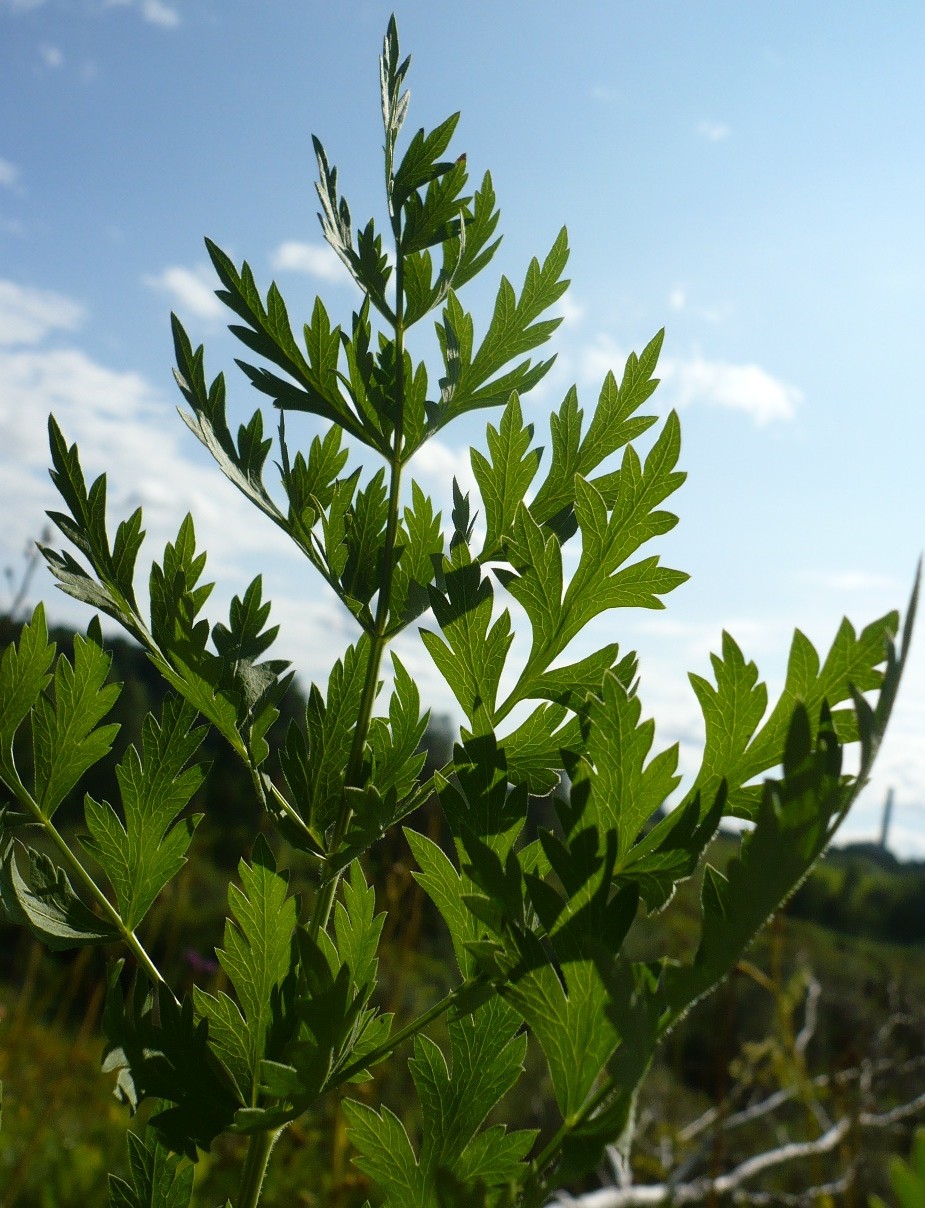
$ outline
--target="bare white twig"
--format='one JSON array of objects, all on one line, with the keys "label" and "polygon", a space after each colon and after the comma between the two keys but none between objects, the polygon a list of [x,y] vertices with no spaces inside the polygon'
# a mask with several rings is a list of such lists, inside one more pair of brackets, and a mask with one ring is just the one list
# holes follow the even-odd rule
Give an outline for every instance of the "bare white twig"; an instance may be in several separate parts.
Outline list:
[{"label": "bare white twig", "polygon": [[791,1142],[748,1158],[730,1171],[715,1178],[699,1178],[686,1183],[669,1183],[604,1188],[575,1197],[561,1192],[547,1204],[547,1208],[642,1208],[670,1203],[673,1208],[699,1203],[716,1194],[731,1195],[736,1203],[812,1204],[812,1195],[839,1187],[841,1183],[809,1190],[792,1200],[776,1192],[773,1198],[766,1198],[763,1193],[746,1189],[742,1184],[771,1169],[788,1163],[832,1153],[855,1126],[868,1131],[887,1129],[925,1109],[925,1093],[884,1112],[862,1112],[855,1118],[845,1116],[819,1137],[806,1142]]}]

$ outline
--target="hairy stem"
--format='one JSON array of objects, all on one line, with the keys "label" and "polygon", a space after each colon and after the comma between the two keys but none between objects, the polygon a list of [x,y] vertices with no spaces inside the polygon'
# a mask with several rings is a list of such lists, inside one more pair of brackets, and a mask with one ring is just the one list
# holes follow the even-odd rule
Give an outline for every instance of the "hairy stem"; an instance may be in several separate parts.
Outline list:
[{"label": "hairy stem", "polygon": [[256,1132],[250,1135],[244,1166],[242,1170],[240,1189],[234,1208],[256,1208],[258,1203],[271,1152],[283,1129]]}]

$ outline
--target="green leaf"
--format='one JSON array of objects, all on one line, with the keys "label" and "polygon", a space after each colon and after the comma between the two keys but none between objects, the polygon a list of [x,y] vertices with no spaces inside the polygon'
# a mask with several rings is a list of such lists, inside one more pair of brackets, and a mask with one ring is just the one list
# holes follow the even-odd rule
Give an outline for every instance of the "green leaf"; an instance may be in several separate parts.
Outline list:
[{"label": "green leaf", "polygon": [[12,751],[15,733],[52,680],[51,670],[55,654],[55,645],[49,642],[44,607],[40,602],[36,607],[30,622],[23,626],[18,643],[12,642],[7,646],[0,661],[0,768],[9,776],[15,776]]},{"label": "green leaf", "polygon": [[432,502],[416,482],[412,481],[411,492],[412,504],[404,509],[403,520],[398,529],[395,552],[397,561],[394,566],[390,602],[390,633],[395,633],[426,611],[430,604],[428,588],[435,578],[435,562],[439,564],[444,551],[444,539],[441,528],[441,513],[435,512]]},{"label": "green leaf", "polygon": [[367,736],[372,764],[369,781],[383,798],[392,794],[396,802],[404,798],[415,788],[427,755],[420,749],[427,727],[429,713],[421,714],[419,693],[415,683],[397,656],[393,653],[394,685],[389,704],[388,722],[383,718],[372,718]]},{"label": "green leaf", "polygon": [[146,991],[137,979],[127,1002],[119,981],[122,962],[112,965],[102,1023],[107,1042],[102,1065],[103,1073],[116,1073],[116,1097],[135,1112],[143,1100],[153,1098],[167,1101],[148,1121],[148,1128],[167,1149],[197,1161],[197,1147],[208,1150],[215,1138],[230,1127],[239,1102],[231,1078],[209,1045],[207,1021],[195,1019],[192,1000],[186,999],[180,1005],[163,985]]},{"label": "green leaf", "polygon": [[54,512],[47,513],[65,535],[89,561],[100,583],[95,583],[70,555],[59,555],[43,548],[43,553],[64,591],[101,609],[124,625],[138,638],[141,630],[133,583],[135,563],[144,535],[141,529],[141,510],[137,509],[128,520],[119,525],[114,546],[110,548],[106,527],[106,475],[99,476],[87,490],[76,444],[68,446],[53,416],[49,416],[49,439],[53,465],[51,477],[70,510],[70,515]]},{"label": "green leaf", "polygon": [[391,203],[393,211],[397,212],[413,191],[417,190],[454,166],[450,163],[439,162],[439,158],[445,151],[458,123],[460,113],[454,113],[429,134],[422,129],[418,130],[412,139],[400,164],[396,170],[391,183]]},{"label": "green leaf", "polygon": [[602,695],[589,703],[585,722],[588,757],[594,769],[588,799],[580,815],[582,826],[596,825],[602,835],[612,831],[616,833],[618,862],[625,857],[643,826],[663,804],[681,780],[677,774],[678,744],[659,753],[646,763],[654,739],[655,725],[651,719],[640,723],[641,704],[614,675],[608,674],[604,680]]},{"label": "green leaf", "polygon": [[638,416],[634,414],[654,392],[658,382],[653,376],[663,341],[664,331],[660,331],[646,347],[640,357],[630,353],[619,388],[612,373],[606,375],[587,433],[582,439],[582,414],[574,387],[568,392],[558,412],[553,412],[550,417],[552,455],[548,474],[529,507],[537,523],[550,526],[564,540],[574,532],[575,475],[587,477],[609,456],[641,435],[656,422],[656,416]]},{"label": "green leaf", "polygon": [[197,714],[190,704],[172,696],[165,701],[160,725],[150,715],[143,724],[141,754],[130,746],[117,769],[124,814],[124,822],[109,804],[86,798],[85,815],[90,837],[82,840],[83,846],[100,864],[114,888],[122,920],[129,931],[137,927],[160,892],[185,863],[185,854],[201,814],[178,821],[178,816],[203,783],[205,772],[201,765],[185,768],[205,737],[205,727],[191,728]]},{"label": "green leaf", "polygon": [[555,303],[568,287],[568,281],[560,279],[568,257],[567,235],[563,228],[541,267],[537,259],[531,260],[519,299],[507,278],[502,278],[491,320],[483,341],[473,357],[472,321],[463,312],[453,292],[449,294],[441,325],[437,327],[447,376],[441,381],[441,400],[432,426],[435,431],[468,410],[507,403],[512,390],[524,395],[541,380],[551,366],[552,360],[533,365],[527,359],[506,373],[499,373],[509,362],[547,341],[561,322],[560,318],[536,322],[541,313]]},{"label": "green leaf", "polygon": [[522,690],[522,694],[546,699],[565,706],[575,712],[579,710],[588,694],[600,695],[605,677],[608,673],[612,674],[629,690],[637,674],[638,664],[635,654],[631,652],[618,661],[619,648],[616,642],[603,647],[575,663],[551,669],[529,681]]},{"label": "green leaf", "polygon": [[229,885],[230,916],[226,922],[223,948],[215,951],[233,986],[239,1006],[238,1019],[215,998],[197,989],[196,1006],[220,1035],[212,1038],[220,1055],[228,1058],[229,1067],[236,1073],[241,1073],[240,1053],[246,1053],[247,1084],[239,1087],[246,1100],[254,1104],[261,1060],[272,1055],[286,1026],[281,991],[293,963],[293,940],[298,914],[298,900],[288,895],[288,877],[276,871],[276,863],[262,835],[257,837],[251,863],[239,862],[240,887]]},{"label": "green leaf", "polygon": [[471,563],[445,569],[443,593],[431,586],[430,596],[434,614],[445,640],[428,630],[420,629],[422,640],[474,728],[482,729],[493,724],[499,681],[513,637],[509,612],[504,609],[492,625],[493,591],[490,580],[482,577],[478,564]]},{"label": "green leaf", "polygon": [[[858,635],[847,619],[842,622],[823,665],[813,646],[799,630],[793,636],[783,694],[762,726],[768,695],[753,662],[747,662],[737,644],[728,634],[723,634],[722,655],[711,655],[716,685],[693,673],[690,679],[703,711],[706,725],[706,742],[701,768],[690,795],[700,791],[702,800],[712,799],[724,779],[728,787],[728,813],[752,819],[760,807],[762,789],[748,782],[780,764],[787,728],[795,707],[802,703],[815,727],[823,701],[832,709],[852,697],[852,691],[863,692],[880,686],[888,640],[897,632],[898,614],[890,613],[869,625]],[[833,714],[840,741],[852,741],[858,736],[853,714]]]},{"label": "green leaf", "polygon": [[470,453],[473,471],[484,503],[487,528],[482,557],[491,557],[504,539],[537,471],[542,453],[541,449],[529,449],[533,436],[533,425],[524,425],[518,395],[513,392],[503,412],[499,428],[487,425],[487,440],[490,459],[474,449]]},{"label": "green leaf", "polygon": [[574,961],[564,967],[560,976],[546,958],[535,937],[530,937],[524,956],[530,970],[503,988],[504,997],[518,1012],[536,1037],[546,1058],[557,1103],[564,1118],[569,1118],[583,1106],[618,1041],[618,1036],[607,1015],[608,993],[592,960]]},{"label": "green leaf", "polygon": [[262,418],[260,411],[253,413],[248,425],[240,425],[236,443],[229,430],[226,415],[226,393],[224,375],[220,374],[207,386],[204,370],[204,350],[201,345],[195,349],[178,318],[172,314],[171,319],[177,365],[173,376],[192,412],[180,411],[180,415],[188,427],[212,455],[222,472],[241,492],[275,523],[285,528],[284,518],[266,490],[261,473],[272,442],[263,439]]},{"label": "green leaf", "polygon": [[347,965],[354,989],[361,992],[368,998],[374,988],[377,963],[376,955],[383,925],[386,917],[385,912],[375,913],[375,887],[367,885],[359,862],[355,861],[351,866],[349,877],[343,883],[342,900],[336,904],[334,915],[334,950],[336,957],[335,974],[339,965]]},{"label": "green leaf", "polygon": [[453,769],[455,774],[455,784],[438,775],[436,779],[436,789],[451,829],[460,844],[465,836],[473,836],[491,850],[501,862],[505,861],[526,821],[528,801],[525,786],[520,786],[509,792],[509,778],[505,751],[493,733],[471,735],[463,732],[463,743],[454,747]]},{"label": "green leaf", "polygon": [[291,726],[282,756],[283,769],[290,787],[295,808],[319,840],[337,817],[341,807],[346,774],[363,691],[370,642],[364,637],[346,651],[343,659],[336,662],[329,677],[326,700],[317,685],[311,685],[307,704],[305,734]]},{"label": "green leaf", "polygon": [[616,472],[615,500],[611,509],[598,485],[577,476],[575,510],[582,537],[582,549],[578,567],[564,595],[563,616],[553,648],[557,655],[578,631],[600,612],[617,607],[665,607],[659,597],[686,581],[688,575],[661,567],[656,556],[627,566],[623,565],[645,542],[672,529],[678,521],[674,514],[656,509],[658,504],[681,485],[686,475],[674,470],[680,450],[680,430],[676,414],[672,412],[642,465],[632,445],[626,447],[620,471]]},{"label": "green leaf", "polygon": [[583,746],[578,718],[573,717],[566,721],[567,708],[559,705],[543,705],[532,712],[524,722],[502,740],[510,780],[513,785],[525,784],[531,794],[543,796],[554,791],[560,782],[564,751],[574,751]]},{"label": "green leaf", "polygon": [[[65,871],[54,863],[46,854],[9,841],[0,859],[0,899],[6,912],[15,921],[24,923],[36,938],[54,951],[89,945],[111,943],[121,938],[121,932],[95,915],[76,894]],[[21,873],[15,853],[18,845],[26,856],[28,870],[25,878]]]},{"label": "green leaf", "polygon": [[460,1184],[481,1184],[483,1190],[504,1185],[527,1175],[523,1159],[536,1134],[533,1130],[508,1133],[503,1125],[479,1132],[486,1115],[514,1084],[522,1071],[527,1038],[518,1032],[518,1016],[499,999],[492,1000],[467,1017],[450,1023],[451,1066],[433,1041],[418,1035],[410,1066],[421,1103],[423,1135],[417,1158],[402,1124],[386,1107],[381,1113],[351,1100],[344,1103],[349,1136],[359,1154],[355,1164],[377,1181],[386,1194],[386,1203],[437,1207],[443,1171]]},{"label": "green leaf", "polygon": [[665,970],[666,996],[676,1013],[707,991],[730,969],[756,932],[806,875],[831,838],[832,828],[844,815],[860,785],[841,776],[842,753],[827,709],[823,709],[819,723],[814,727],[804,706],[796,706],[784,746],[782,780],[766,782],[754,829],[743,836],[739,855],[728,864],[725,877],[711,869],[704,880],[702,894],[703,921],[701,938],[693,963]]},{"label": "green leaf", "polygon": [[385,484],[385,471],[381,468],[357,494],[346,515],[344,537],[346,556],[340,582],[346,596],[365,606],[380,587],[384,565],[386,528],[388,519],[388,494]]},{"label": "green leaf", "polygon": [[143,1137],[129,1131],[126,1135],[131,1183],[113,1175],[109,1175],[110,1208],[188,1208],[192,1197],[194,1169],[192,1164],[172,1154],[160,1144],[156,1137]]},{"label": "green leaf", "polygon": [[475,963],[468,946],[479,938],[480,925],[464,902],[464,895],[471,893],[475,887],[470,879],[461,875],[441,848],[428,838],[405,826],[404,832],[419,870],[412,874],[437,907],[448,927],[459,969],[465,979],[475,974]]},{"label": "green leaf", "polygon": [[117,724],[99,725],[119,695],[120,685],[106,683],[111,660],[98,644],[77,634],[74,639],[73,664],[63,655],[56,659],[52,697],[44,693],[36,700],[32,713],[32,721],[35,773],[35,799],[43,815],[50,820],[61,802],[88,769],[108,754],[119,728]]}]

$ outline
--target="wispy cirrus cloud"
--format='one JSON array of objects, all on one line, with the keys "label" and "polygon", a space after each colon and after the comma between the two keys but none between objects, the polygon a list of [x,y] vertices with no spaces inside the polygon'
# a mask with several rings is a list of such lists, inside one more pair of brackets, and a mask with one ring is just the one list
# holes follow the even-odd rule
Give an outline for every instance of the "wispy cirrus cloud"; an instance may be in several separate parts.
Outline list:
[{"label": "wispy cirrus cloud", "polygon": [[816,587],[824,590],[840,593],[878,592],[883,591],[899,592],[904,590],[904,585],[892,577],[856,569],[836,570],[825,570],[813,568],[802,573],[801,578]]},{"label": "wispy cirrus cloud", "polygon": [[[181,17],[178,9],[162,0],[102,0],[102,9],[133,8],[146,22],[165,28],[177,28],[181,23]],[[44,6],[48,0],[0,0],[0,13],[21,14]],[[88,12],[98,11],[100,6],[97,2],[86,6]]]},{"label": "wispy cirrus cloud", "polygon": [[177,265],[169,266],[158,274],[143,277],[143,284],[169,297],[178,310],[208,321],[220,320],[225,314],[225,308],[214,292],[214,275],[208,266],[198,266],[193,269]]},{"label": "wispy cirrus cloud", "polygon": [[45,67],[51,70],[57,70],[64,64],[64,55],[60,48],[51,44],[43,43],[38,46],[38,53]]},{"label": "wispy cirrus cloud", "polygon": [[705,120],[698,123],[695,130],[699,137],[708,142],[720,142],[730,137],[732,131],[730,126],[723,122]]},{"label": "wispy cirrus cloud", "polygon": [[21,177],[21,172],[18,166],[5,158],[0,157],[0,187],[12,189],[16,189],[19,185]]},{"label": "wispy cirrus cloud", "polygon": [[178,11],[159,0],[142,0],[140,11],[143,19],[150,23],[165,28],[175,28],[180,24],[181,19]]},{"label": "wispy cirrus cloud", "polygon": [[162,0],[104,0],[104,8],[133,8],[147,22],[166,29],[176,28],[181,24],[181,18],[179,12],[176,8]]}]

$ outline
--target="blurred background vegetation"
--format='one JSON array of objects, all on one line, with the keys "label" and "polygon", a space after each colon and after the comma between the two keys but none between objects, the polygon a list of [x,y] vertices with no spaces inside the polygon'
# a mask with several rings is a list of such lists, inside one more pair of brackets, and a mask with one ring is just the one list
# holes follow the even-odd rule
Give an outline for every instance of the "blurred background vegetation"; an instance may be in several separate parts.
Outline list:
[{"label": "blurred background vegetation", "polygon": [[[722,988],[695,1008],[667,1041],[643,1090],[632,1167],[636,1183],[718,1173],[769,1147],[820,1137],[834,1119],[854,1120],[835,1150],[803,1163],[780,1165],[754,1184],[768,1203],[804,1202],[843,1208],[865,1205],[870,1191],[888,1195],[887,1155],[907,1151],[917,1114],[900,1112],[894,1126],[870,1132],[863,1127],[864,1112],[885,1114],[915,1100],[925,1078],[925,864],[901,864],[885,850],[872,845],[833,851],[816,869]],[[95,949],[49,954],[26,933],[0,922],[0,1074],[5,1086],[0,1149],[0,1202],[4,1208],[66,1208],[107,1203],[107,1171],[124,1172],[126,1111],[112,1095],[112,1079],[99,1073],[105,952]],[[262,825],[245,775],[213,734],[201,751],[212,770],[190,810],[207,815],[194,840],[194,858],[161,896],[146,924],[146,944],[178,993],[197,983],[215,992],[223,977],[213,957],[224,926],[227,881]],[[387,915],[380,956],[380,1002],[403,1019],[425,1008],[457,979],[452,951],[440,919],[411,876],[407,847],[399,834],[376,846],[366,869]],[[275,1152],[264,1200],[267,1208],[358,1208],[374,1191],[353,1167],[336,1104],[328,1103],[286,1130]],[[163,683],[140,650],[124,640],[111,640],[112,678],[124,685],[113,719],[121,724],[115,754],[137,739],[147,712],[159,712]],[[635,957],[687,954],[696,942],[698,885],[689,883],[662,915],[643,920],[634,938]],[[539,1057],[530,1050],[526,1074],[502,1106],[502,1117],[549,1132],[557,1123]],[[234,1194],[241,1155],[229,1139],[198,1162],[196,1203],[213,1206]],[[414,1135],[416,1099],[403,1061],[382,1065],[373,1081],[350,1092],[394,1106]],[[118,801],[112,759],[94,769],[56,817],[66,833],[81,828],[83,793]],[[452,739],[448,720],[435,718],[424,741],[433,767],[446,762]],[[302,719],[304,700],[295,689],[287,696],[274,738]],[[436,805],[430,802],[409,823],[446,843]],[[721,868],[736,848],[735,836],[720,834],[710,857]],[[0,652],[18,635],[19,623],[0,616]],[[851,1177],[841,1187],[800,1200],[808,1186],[833,1184],[848,1171]],[[535,800],[530,825],[548,823],[552,805]],[[58,650],[71,651],[73,634],[57,629]],[[291,868],[293,886],[307,885],[308,868]],[[30,756],[25,741],[16,758],[26,768]],[[773,1099],[773,1113],[754,1108]]]}]

